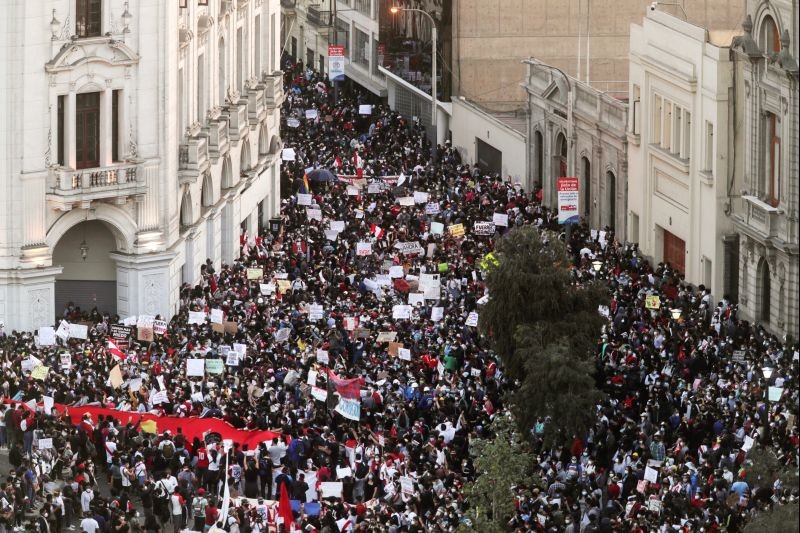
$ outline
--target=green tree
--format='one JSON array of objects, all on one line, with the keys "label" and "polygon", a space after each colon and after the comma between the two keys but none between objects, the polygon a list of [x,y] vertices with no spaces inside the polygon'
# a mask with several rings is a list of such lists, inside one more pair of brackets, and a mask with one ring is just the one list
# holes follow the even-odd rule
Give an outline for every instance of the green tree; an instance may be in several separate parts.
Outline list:
[{"label": "green tree", "polygon": [[595,420],[596,407],[603,395],[596,387],[592,372],[592,362],[575,354],[563,337],[552,342],[541,342],[546,336],[546,327],[538,324],[531,326],[520,326],[517,332],[517,358],[524,362],[525,376],[520,386],[512,395],[512,411],[521,428],[532,428],[538,417],[550,417],[550,422],[545,425],[545,445],[559,445],[574,434],[583,435]]},{"label": "green tree", "polygon": [[473,482],[466,485],[465,490],[470,506],[468,513],[471,525],[461,527],[461,531],[494,532],[507,531],[507,524],[514,512],[514,493],[513,486],[528,486],[538,483],[538,478],[531,478],[533,457],[527,448],[525,439],[517,433],[514,423],[510,416],[500,416],[495,419],[490,428],[494,434],[493,439],[476,439],[471,445],[477,479]]},{"label": "green tree", "polygon": [[565,339],[570,352],[582,358],[586,357],[595,344],[603,322],[597,311],[599,306],[607,302],[607,288],[601,284],[591,284],[587,287],[577,287],[572,282],[565,245],[553,237],[545,241],[537,228],[530,226],[513,230],[498,242],[494,253],[499,263],[488,270],[487,279],[490,299],[481,309],[480,322],[481,330],[491,338],[494,349],[503,360],[508,374],[522,378],[528,370],[537,370],[526,365],[524,357],[527,353],[517,351],[517,328],[522,325],[537,324],[536,334],[540,336],[540,346]]},{"label": "green tree", "polygon": [[762,512],[745,526],[743,533],[793,533],[798,531],[798,526],[800,523],[800,508],[795,502],[773,506],[770,510]]}]

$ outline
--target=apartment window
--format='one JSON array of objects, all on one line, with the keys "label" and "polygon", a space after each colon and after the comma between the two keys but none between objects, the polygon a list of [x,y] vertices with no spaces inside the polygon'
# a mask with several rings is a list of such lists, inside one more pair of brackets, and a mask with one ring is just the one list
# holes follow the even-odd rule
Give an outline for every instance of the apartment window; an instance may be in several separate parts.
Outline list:
[{"label": "apartment window", "polygon": [[655,95],[654,99],[652,123],[652,130],[651,134],[652,140],[652,144],[661,144],[662,136],[662,116],[663,100],[659,95]]},{"label": "apartment window", "polygon": [[101,0],[76,0],[76,20],[75,33],[80,38],[99,36],[101,35]]},{"label": "apartment window", "polygon": [[673,124],[672,128],[673,132],[672,149],[673,153],[680,154],[682,151],[682,141],[681,137],[682,133],[682,121],[683,109],[677,105],[673,105]]},{"label": "apartment window", "polygon": [[112,90],[111,123],[111,132],[112,138],[111,142],[112,156],[112,161],[120,161],[120,153],[119,149],[120,139],[119,133],[120,127],[120,98],[121,90]]},{"label": "apartment window", "polygon": [[673,107],[671,102],[665,101],[664,104],[663,132],[662,137],[661,147],[668,151],[672,151],[672,125]]},{"label": "apartment window", "polygon": [[356,28],[354,35],[354,54],[353,61],[358,64],[364,67],[368,67],[369,63],[369,52],[368,48],[369,44],[369,36],[364,32]]},{"label": "apartment window", "polygon": [[705,154],[704,169],[709,172],[713,172],[714,150],[713,140],[714,134],[714,128],[711,122],[706,121],[705,126]]},{"label": "apartment window", "polygon": [[269,72],[272,73],[275,69],[274,63],[275,57],[275,45],[276,41],[275,37],[276,33],[276,17],[273,13],[270,18],[270,31],[268,37],[270,43],[269,48],[270,57],[269,58]]},{"label": "apartment window", "polygon": [[58,165],[63,166],[65,165],[65,146],[66,142],[65,133],[65,112],[67,95],[62,95],[58,96],[57,107],[57,161]]},{"label": "apartment window", "polygon": [[761,33],[760,46],[762,50],[769,54],[777,54],[781,48],[779,32],[774,20],[771,16],[767,16],[763,19]]},{"label": "apartment window", "polygon": [[307,48],[306,53],[306,66],[309,68],[313,68],[314,62],[314,56],[315,56],[314,52],[311,48]]},{"label": "apartment window", "polygon": [[688,110],[683,110],[682,124],[683,132],[681,137],[682,139],[682,143],[680,147],[680,158],[688,160],[691,156],[691,114]]},{"label": "apartment window", "polygon": [[76,119],[75,128],[76,150],[76,169],[99,167],[99,154],[100,96],[99,92],[93,93],[85,93],[76,95]]},{"label": "apartment window", "polygon": [[205,86],[206,82],[205,67],[205,58],[204,54],[199,54],[197,62],[197,120],[202,122],[207,108],[206,101],[206,90]]},{"label": "apartment window", "polygon": [[640,128],[641,120],[640,114],[641,100],[641,95],[640,86],[634,83],[633,87],[632,110],[632,124],[633,134],[639,135],[641,130]]},{"label": "apartment window", "polygon": [[764,175],[766,180],[765,187],[768,202],[774,207],[778,206],[780,200],[781,178],[780,168],[781,154],[780,125],[780,119],[774,113],[767,113],[766,122],[766,138],[764,160],[766,164]]},{"label": "apartment window", "polygon": [[629,232],[628,240],[635,243],[639,243],[639,216],[636,212],[631,212],[631,220]]},{"label": "apartment window", "polygon": [[244,62],[245,58],[244,49],[244,42],[243,29],[238,27],[237,32],[237,47],[236,51],[237,55],[236,68],[236,80],[237,86],[240,92],[244,92]]},{"label": "apartment window", "polygon": [[254,23],[254,41],[255,45],[254,56],[254,62],[256,75],[260,78],[262,70],[263,70],[261,54],[262,45],[261,26],[261,19],[260,15],[256,15]]},{"label": "apartment window", "polygon": [[344,46],[345,48],[344,54],[346,58],[351,59],[350,50],[350,26],[348,22],[337,17],[336,22],[336,33],[334,42]]},{"label": "apartment window", "polygon": [[321,75],[325,75],[325,66],[326,68],[325,61],[325,56],[321,54],[319,56],[319,61],[318,70]]},{"label": "apartment window", "polygon": [[226,61],[226,50],[224,38],[220,38],[218,44],[218,97],[219,105],[223,106],[225,103],[227,82]]}]

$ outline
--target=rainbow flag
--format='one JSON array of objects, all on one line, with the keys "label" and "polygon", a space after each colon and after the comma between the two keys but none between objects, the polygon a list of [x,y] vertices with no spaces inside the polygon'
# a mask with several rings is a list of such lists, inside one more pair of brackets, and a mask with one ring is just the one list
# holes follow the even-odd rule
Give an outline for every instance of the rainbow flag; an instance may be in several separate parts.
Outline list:
[{"label": "rainbow flag", "polygon": [[310,192],[310,187],[307,175],[305,172],[304,174],[301,186],[301,193],[304,194],[309,194]]}]

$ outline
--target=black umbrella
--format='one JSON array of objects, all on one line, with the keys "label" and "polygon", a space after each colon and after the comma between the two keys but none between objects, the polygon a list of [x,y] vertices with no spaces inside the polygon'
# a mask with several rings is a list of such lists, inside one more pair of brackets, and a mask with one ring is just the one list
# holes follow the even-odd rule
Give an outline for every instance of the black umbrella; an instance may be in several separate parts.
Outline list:
[{"label": "black umbrella", "polygon": [[330,171],[326,169],[315,169],[307,174],[308,178],[312,181],[323,182],[333,182],[337,180],[336,176]]}]

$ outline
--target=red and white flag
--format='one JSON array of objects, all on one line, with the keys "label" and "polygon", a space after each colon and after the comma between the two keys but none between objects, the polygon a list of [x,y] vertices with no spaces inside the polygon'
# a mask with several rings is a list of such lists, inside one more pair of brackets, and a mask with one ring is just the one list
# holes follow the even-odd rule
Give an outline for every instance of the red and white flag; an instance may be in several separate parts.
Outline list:
[{"label": "red and white flag", "polygon": [[342,163],[341,158],[337,155],[335,158],[333,165],[338,169],[342,167]]},{"label": "red and white flag", "polygon": [[363,178],[363,159],[359,155],[357,151],[354,151],[353,162],[356,169],[356,174],[358,178]]},{"label": "red and white flag", "polygon": [[370,232],[377,238],[375,239],[380,239],[384,236],[385,232],[381,228],[374,224],[371,224],[370,228]]},{"label": "red and white flag", "polygon": [[110,354],[124,361],[127,357],[125,353],[121,350],[111,338],[107,338],[107,349]]}]

